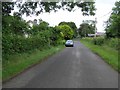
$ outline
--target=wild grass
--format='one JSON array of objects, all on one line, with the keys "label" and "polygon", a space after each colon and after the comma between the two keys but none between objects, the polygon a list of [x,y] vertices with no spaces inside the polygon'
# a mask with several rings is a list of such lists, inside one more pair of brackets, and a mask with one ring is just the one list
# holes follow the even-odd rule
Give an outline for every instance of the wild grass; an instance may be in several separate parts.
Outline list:
[{"label": "wild grass", "polygon": [[7,61],[3,63],[2,68],[2,77],[3,81],[5,81],[13,77],[22,72],[26,69],[34,65],[39,63],[45,59],[45,58],[49,57],[49,56],[54,54],[56,53],[64,48],[62,44],[61,46],[58,46],[45,49],[41,51],[42,50],[36,50],[30,53],[24,53],[10,56],[9,59],[8,61],[7,59]]},{"label": "wild grass", "polygon": [[118,50],[115,50],[117,49],[113,47],[113,48],[108,45],[108,41],[103,41],[106,42],[107,42],[102,45],[95,45],[93,42],[93,38],[83,38],[85,39],[81,39],[80,42],[81,42],[87,47],[93,51],[93,52],[97,54],[102,58],[104,58],[102,59],[106,61],[104,62],[106,62],[110,65],[116,70],[119,72],[120,72],[120,67],[117,66],[119,66],[118,63],[119,63],[118,59],[119,53],[118,55]]}]

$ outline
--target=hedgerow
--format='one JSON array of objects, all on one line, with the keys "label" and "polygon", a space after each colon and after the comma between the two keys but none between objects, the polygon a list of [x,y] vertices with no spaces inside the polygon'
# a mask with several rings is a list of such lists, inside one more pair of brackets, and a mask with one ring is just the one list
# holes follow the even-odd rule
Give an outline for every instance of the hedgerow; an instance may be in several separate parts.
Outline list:
[{"label": "hedgerow", "polygon": [[[60,26],[50,27],[48,23],[44,21],[42,21],[38,24],[33,24],[32,28],[27,22],[20,17],[16,16],[3,16],[2,22],[3,26],[2,35],[2,52],[3,62],[7,60],[9,60],[9,56],[16,54],[18,54],[30,52],[37,49],[42,50],[46,48],[50,48],[52,46],[60,45],[65,43],[65,37],[68,36],[72,38],[73,36],[73,31],[70,27],[66,25]],[[63,37],[64,34],[64,39]]]},{"label": "hedgerow", "polygon": [[93,39],[93,43],[96,45],[101,45],[99,46],[103,45],[105,40],[104,41],[104,37],[97,37]]}]

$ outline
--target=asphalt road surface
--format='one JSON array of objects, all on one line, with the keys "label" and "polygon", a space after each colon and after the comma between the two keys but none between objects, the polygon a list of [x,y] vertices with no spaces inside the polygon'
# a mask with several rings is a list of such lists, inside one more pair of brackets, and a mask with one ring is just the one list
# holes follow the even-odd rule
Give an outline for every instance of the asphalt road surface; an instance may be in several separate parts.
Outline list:
[{"label": "asphalt road surface", "polygon": [[118,88],[118,73],[114,70],[98,56],[93,53],[87,48],[84,45],[77,41],[74,41],[75,45],[74,47],[66,47],[65,49],[58,53],[52,56],[46,60],[39,64],[33,67],[21,74],[7,82],[3,84],[3,88]]}]

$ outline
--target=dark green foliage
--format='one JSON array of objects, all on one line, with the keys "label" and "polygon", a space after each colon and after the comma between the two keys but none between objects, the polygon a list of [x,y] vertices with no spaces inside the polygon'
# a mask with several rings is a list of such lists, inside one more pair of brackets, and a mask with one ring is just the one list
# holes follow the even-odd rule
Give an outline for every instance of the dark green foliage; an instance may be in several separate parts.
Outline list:
[{"label": "dark green foliage", "polygon": [[118,50],[120,49],[120,45],[119,45],[120,43],[120,39],[118,38],[109,38],[109,39],[102,37],[95,37],[97,38],[93,38],[92,42],[96,45],[101,45],[99,46],[103,45],[103,44],[115,49]]},{"label": "dark green foliage", "polygon": [[[31,28],[26,21],[25,21],[20,17],[24,14],[28,15],[34,14],[38,15],[42,12],[49,12],[53,10],[56,11],[61,8],[65,9],[69,11],[72,11],[75,6],[82,8],[83,8],[82,10],[84,15],[94,15],[95,7],[94,8],[94,3],[84,2],[75,3],[71,2],[23,2],[25,3],[19,2],[2,2],[2,52],[3,62],[11,55],[19,53],[29,52],[35,49],[39,49],[41,50],[45,48],[50,48],[50,46],[55,45],[62,44],[66,41],[63,39],[72,39],[74,33],[72,29],[76,30],[75,29],[76,27],[74,23],[69,23],[69,26],[54,27],[50,27],[48,23],[43,21],[40,21],[40,24],[36,25],[38,24],[35,25]],[[19,12],[15,12],[12,17],[10,14],[11,12],[14,8],[15,4],[19,8]],[[37,10],[35,9],[39,6],[40,7],[39,10]],[[64,34],[64,38],[63,36]],[[91,13],[92,12],[94,13]]]},{"label": "dark green foliage", "polygon": [[30,28],[28,24],[23,20],[19,17],[15,16],[3,16],[2,19],[2,33],[7,34],[11,34],[24,35],[25,33],[29,33],[29,28]]},{"label": "dark green foliage", "polygon": [[116,1],[115,6],[112,10],[112,11],[111,15],[109,19],[106,23],[106,34],[107,38],[110,38],[115,37],[113,38],[118,37],[120,37],[120,1]]},{"label": "dark green foliage", "polygon": [[111,39],[106,39],[106,43],[108,46],[117,50],[120,50],[120,44],[119,46],[120,42],[120,39],[118,38],[109,38]]},{"label": "dark green foliage", "polygon": [[[73,38],[73,34],[77,32],[75,32],[76,27],[74,23],[69,23],[69,26],[59,28],[57,27],[49,27],[49,25],[47,22],[41,21],[39,25],[35,25],[31,28],[21,17],[22,15],[26,13],[26,15],[34,14],[38,15],[42,12],[49,12],[53,10],[56,11],[61,8],[65,9],[69,11],[72,11],[75,6],[82,8],[83,8],[82,10],[84,15],[94,15],[94,13],[93,11],[95,11],[94,3],[84,2],[75,3],[71,2],[23,2],[25,3],[19,2],[2,2],[2,45],[3,59],[8,57],[13,54],[20,53],[28,52],[35,49],[44,49],[45,47],[49,47],[52,45],[64,44],[64,39],[70,39]],[[13,17],[10,15],[11,11],[15,9],[14,8],[15,4],[19,9],[19,12],[15,12]],[[37,11],[36,9],[38,5],[41,8]],[[64,31],[67,30],[68,32]],[[93,13],[91,13],[92,11]],[[62,29],[62,33],[61,31]],[[74,33],[73,31],[74,29]],[[63,37],[64,34],[64,38]],[[65,6],[67,7],[64,7]]]},{"label": "dark green foliage", "polygon": [[64,25],[66,24],[58,26],[58,28],[60,31],[61,37],[66,40],[73,39],[74,32],[72,28],[68,25]]},{"label": "dark green foliage", "polygon": [[50,46],[48,46],[49,44],[49,40],[45,33],[47,32],[42,32],[38,35],[36,35],[28,38],[21,36],[15,35],[17,36],[7,35],[3,36],[2,43],[2,48],[3,58],[7,58],[8,56],[13,54],[22,53],[37,49],[42,50],[42,49]]},{"label": "dark green foliage", "polygon": [[75,23],[73,22],[60,22],[59,25],[66,25],[70,26],[74,33],[74,38],[77,37],[77,27]]},{"label": "dark green foliage", "polygon": [[93,43],[96,45],[101,45],[99,46],[103,45],[105,40],[103,39],[105,38],[99,37],[93,39]]},{"label": "dark green foliage", "polygon": [[45,48],[45,46],[48,46],[48,41],[43,37],[39,36],[35,36],[28,38],[26,38],[22,36],[13,36],[5,35],[7,36],[3,36],[2,43],[2,48],[3,58],[8,57],[6,56],[18,53],[22,53],[37,49],[38,49],[42,50],[40,49]]},{"label": "dark green foliage", "polygon": [[[42,13],[43,12],[48,12],[55,11],[55,12],[62,8],[64,10],[72,11],[74,8],[76,6],[83,9],[80,10],[83,12],[83,15],[95,15],[95,12],[93,11],[97,10],[95,8],[95,2],[80,2],[82,1],[78,2],[61,2],[63,1],[55,2],[39,2],[41,1],[37,2],[23,2],[25,3],[21,2],[17,1],[18,2],[2,2],[2,7],[3,15],[9,15],[14,8],[14,4],[15,5],[19,8],[19,12],[17,12],[21,15],[22,14],[26,14],[28,17],[30,14],[34,14],[38,15]],[[39,7],[39,10],[35,9]]]},{"label": "dark green foliage", "polygon": [[18,54],[32,51],[36,49],[42,50],[46,48],[50,48],[53,44],[54,46],[56,45],[63,44],[63,42],[60,32],[61,31],[57,28],[59,27],[50,27],[48,23],[44,21],[41,21],[40,24],[36,25],[34,25],[31,29],[30,27],[26,22],[19,17],[15,16],[3,16],[3,22],[2,20],[3,24],[2,37],[2,51],[3,63],[5,59],[6,61],[8,57],[9,59],[9,56],[15,54],[20,53]]},{"label": "dark green foliage", "polygon": [[87,37],[89,33],[90,34],[94,34],[95,33],[95,29],[94,25],[86,23],[82,23],[80,26],[80,28],[78,30],[80,36],[83,37]]},{"label": "dark green foliage", "polygon": [[13,9],[14,11],[14,4],[16,3],[12,2],[2,2],[2,15],[4,16],[8,16],[10,14]]},{"label": "dark green foliage", "polygon": [[57,45],[61,42],[62,38],[60,34],[60,28],[59,30],[58,26],[53,27],[55,28],[51,27],[52,35],[50,36],[51,44],[55,46],[56,45]]}]

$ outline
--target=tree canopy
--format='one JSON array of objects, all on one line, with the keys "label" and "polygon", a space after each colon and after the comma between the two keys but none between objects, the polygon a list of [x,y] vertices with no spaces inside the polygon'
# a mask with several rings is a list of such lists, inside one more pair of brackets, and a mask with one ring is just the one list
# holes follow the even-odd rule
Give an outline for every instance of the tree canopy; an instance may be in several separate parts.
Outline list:
[{"label": "tree canopy", "polygon": [[95,29],[94,25],[86,23],[82,23],[80,26],[80,28],[78,30],[79,34],[81,37],[85,37],[89,35],[87,34],[94,34],[95,33]]},{"label": "tree canopy", "polygon": [[74,37],[78,36],[77,35],[77,27],[75,23],[73,22],[61,22],[57,25],[66,25],[70,26],[74,33]]},{"label": "tree canopy", "polygon": [[106,33],[107,37],[119,37],[120,35],[120,1],[116,1],[118,2],[115,2],[115,7],[113,7],[111,15],[109,19],[106,23]]},{"label": "tree canopy", "polygon": [[48,12],[52,11],[52,10],[56,12],[57,11],[62,8],[64,10],[72,11],[75,10],[75,6],[79,7],[83,13],[83,15],[95,15],[95,12],[93,11],[97,10],[95,8],[95,2],[80,2],[82,1],[78,2],[61,2],[63,1],[55,2],[42,2],[38,1],[40,2],[2,2],[2,12],[4,13],[2,13],[5,17],[5,15],[9,15],[14,8],[15,4],[19,9],[19,12],[17,12],[17,15],[21,16],[21,15],[26,13],[27,16],[31,14],[35,14],[38,15],[42,13],[43,12]]},{"label": "tree canopy", "polygon": [[23,35],[26,33],[29,33],[29,28],[30,28],[28,24],[29,23],[26,23],[23,19],[16,16],[4,16],[2,19],[2,30],[3,34],[7,33],[5,34],[10,34]]},{"label": "tree canopy", "polygon": [[68,39],[72,39],[74,34],[74,33],[71,27],[67,25],[59,25],[58,28],[60,31],[61,36],[66,40]]}]

